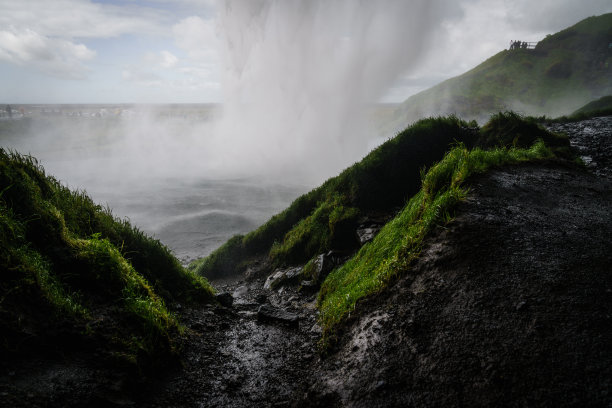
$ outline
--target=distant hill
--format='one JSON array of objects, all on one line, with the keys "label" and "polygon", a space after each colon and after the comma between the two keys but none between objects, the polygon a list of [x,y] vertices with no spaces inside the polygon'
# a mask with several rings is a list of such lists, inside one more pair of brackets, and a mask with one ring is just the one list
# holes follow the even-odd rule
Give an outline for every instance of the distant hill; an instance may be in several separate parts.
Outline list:
[{"label": "distant hill", "polygon": [[453,114],[469,120],[474,119],[481,121],[496,112],[510,110],[536,116],[544,115],[554,117],[569,114],[592,100],[612,94],[612,13],[588,18],[537,43],[533,49],[519,49],[503,50],[471,70],[457,77],[445,81],[406,100],[396,110],[392,126],[398,130],[423,116]]}]

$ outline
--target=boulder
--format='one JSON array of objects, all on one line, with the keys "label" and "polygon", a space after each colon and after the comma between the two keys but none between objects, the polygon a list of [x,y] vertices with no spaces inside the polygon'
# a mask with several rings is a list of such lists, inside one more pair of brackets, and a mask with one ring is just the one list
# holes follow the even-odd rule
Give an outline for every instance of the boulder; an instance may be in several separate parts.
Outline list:
[{"label": "boulder", "polygon": [[281,324],[286,325],[292,327],[299,327],[299,319],[298,315],[294,313],[288,312],[284,310],[276,308],[268,304],[264,304],[259,307],[257,314],[258,321],[262,322],[271,323]]},{"label": "boulder", "polygon": [[366,243],[371,241],[376,235],[380,231],[381,227],[380,225],[371,225],[369,226],[361,226],[356,230],[356,234],[359,241],[360,245],[364,245]]},{"label": "boulder", "polygon": [[266,280],[264,284],[264,289],[269,290],[273,290],[283,285],[295,283],[298,281],[299,277],[302,272],[303,268],[301,267],[293,267],[286,269],[278,269],[273,272]]}]

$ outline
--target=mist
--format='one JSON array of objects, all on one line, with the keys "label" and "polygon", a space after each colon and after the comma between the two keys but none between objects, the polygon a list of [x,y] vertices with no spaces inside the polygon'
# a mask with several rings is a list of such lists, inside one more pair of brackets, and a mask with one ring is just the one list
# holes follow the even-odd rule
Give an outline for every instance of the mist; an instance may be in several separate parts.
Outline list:
[{"label": "mist", "polygon": [[408,70],[426,45],[430,5],[425,1],[394,1],[360,2],[344,0],[301,2],[273,1],[226,1],[220,9],[219,20],[220,40],[226,69],[224,81],[224,110],[215,130],[217,155],[223,158],[230,171],[254,173],[272,177],[293,178],[313,184],[331,176],[367,153],[376,134],[376,127],[368,121],[369,111],[400,75]]},{"label": "mist", "polygon": [[408,72],[427,45],[428,34],[434,30],[429,2],[388,0],[372,2],[343,0],[325,1],[227,1],[218,4],[216,20],[217,46],[223,69],[223,103],[218,105],[65,107],[51,117],[38,114],[25,134],[18,137],[3,137],[3,146],[37,157],[48,171],[69,187],[86,190],[97,202],[109,205],[117,216],[129,218],[138,226],[160,238],[186,261],[206,255],[232,235],[249,231],[286,206],[295,198],[364,156],[381,138],[380,127],[372,118],[378,102],[401,74]]}]

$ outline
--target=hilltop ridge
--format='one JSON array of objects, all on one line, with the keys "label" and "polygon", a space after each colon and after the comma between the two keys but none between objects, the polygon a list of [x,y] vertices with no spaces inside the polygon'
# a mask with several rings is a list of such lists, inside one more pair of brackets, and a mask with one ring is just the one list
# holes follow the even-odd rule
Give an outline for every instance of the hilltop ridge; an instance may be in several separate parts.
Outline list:
[{"label": "hilltop ridge", "polygon": [[464,119],[482,121],[495,112],[510,110],[526,113],[530,115],[556,117],[569,114],[583,105],[595,99],[612,94],[612,13],[588,18],[555,34],[548,36],[537,43],[533,49],[509,49],[501,51],[467,72],[410,97],[398,107],[388,129],[400,129],[423,116],[455,114]]}]

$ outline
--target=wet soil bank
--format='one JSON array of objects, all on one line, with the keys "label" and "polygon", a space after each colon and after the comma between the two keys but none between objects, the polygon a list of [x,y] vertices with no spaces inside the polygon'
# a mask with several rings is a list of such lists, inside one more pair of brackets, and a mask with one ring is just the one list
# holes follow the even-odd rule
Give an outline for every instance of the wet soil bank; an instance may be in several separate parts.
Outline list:
[{"label": "wet soil bank", "polygon": [[[102,349],[99,354],[66,351],[49,355],[42,361],[38,356],[0,364],[0,406],[230,407],[335,406],[376,407],[405,406],[612,406],[612,250],[612,177],[612,118],[563,125],[587,162],[588,169],[563,164],[527,165],[503,168],[473,179],[469,198],[457,208],[455,221],[428,236],[421,257],[405,275],[378,297],[363,302],[342,330],[335,348],[323,358],[316,352],[320,335],[315,304],[316,295],[289,285],[276,290],[263,289],[270,271],[265,264],[248,275],[214,283],[219,290],[233,295],[222,305],[206,305],[195,308],[174,306],[187,331],[182,341],[182,365],[158,369],[156,377],[142,381],[135,372],[110,364]],[[275,313],[262,316],[261,308]]]},{"label": "wet soil bank", "polygon": [[337,352],[321,364],[303,406],[319,400],[321,405],[371,406],[608,406],[612,401],[612,279],[610,243],[612,239],[612,187],[609,181],[580,170],[556,165],[541,166],[527,165],[499,170],[474,180],[471,195],[458,209],[456,220],[446,229],[441,229],[430,237],[420,259],[408,273],[382,295],[362,306],[363,313],[350,324],[340,341]]}]

